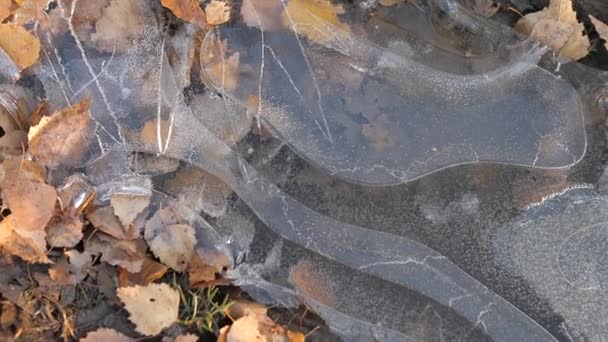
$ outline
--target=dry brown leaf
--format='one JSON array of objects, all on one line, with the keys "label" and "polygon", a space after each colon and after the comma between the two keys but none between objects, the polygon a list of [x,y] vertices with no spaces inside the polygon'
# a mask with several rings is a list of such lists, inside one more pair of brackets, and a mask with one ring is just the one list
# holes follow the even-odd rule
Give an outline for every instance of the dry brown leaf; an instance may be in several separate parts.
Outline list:
[{"label": "dry brown leaf", "polygon": [[140,285],[144,286],[149,284],[159,279],[164,276],[168,269],[168,267],[149,258],[146,258],[143,263],[140,272],[132,273],[127,270],[123,268],[119,268],[119,282],[121,287]]},{"label": "dry brown leaf", "polygon": [[8,111],[4,110],[5,109],[0,105],[0,127],[4,133],[0,137],[0,153],[2,154],[15,156],[17,155],[21,155],[27,146],[27,135],[18,125]]},{"label": "dry brown leaf", "polygon": [[541,11],[528,14],[520,19],[515,26],[516,30],[531,37],[531,38],[542,42],[563,55],[574,60],[578,60],[588,54],[590,44],[587,36],[584,35],[584,28],[583,24],[578,22],[576,16],[571,0],[551,0],[550,5]]},{"label": "dry brown leaf", "polygon": [[207,22],[205,14],[201,7],[199,5],[199,0],[161,0],[162,5],[170,10],[177,17],[188,22],[195,24],[202,28],[207,28]]},{"label": "dry brown leaf", "polygon": [[65,252],[67,258],[62,258],[49,268],[49,275],[51,279],[64,285],[72,285],[80,283],[87,275],[89,267],[91,267],[93,262],[92,257],[89,253],[85,252],[81,253],[75,250],[70,250]]},{"label": "dry brown leaf", "polygon": [[14,7],[12,1],[13,0],[0,0],[0,21],[2,21],[12,14],[13,9]]},{"label": "dry brown leaf", "polygon": [[[298,333],[286,331],[284,328],[278,325],[267,316],[267,308],[260,304],[241,300],[234,303],[229,310],[230,317],[237,318],[230,327],[223,327],[220,331],[219,341],[234,342],[263,341],[271,342],[280,341],[298,341]],[[289,338],[293,335],[294,339]]]},{"label": "dry brown leaf", "polygon": [[96,229],[112,236],[117,239],[135,239],[139,236],[132,236],[121,224],[116,216],[115,216],[112,208],[108,206],[104,207],[96,207],[86,212],[86,218]]},{"label": "dry brown leaf", "polygon": [[19,257],[26,261],[34,263],[51,263],[47,256],[46,243],[43,234],[28,234],[26,230],[23,229],[16,224],[11,216],[9,216],[0,223],[0,246],[1,254],[10,255],[14,255]]},{"label": "dry brown leaf", "polygon": [[44,228],[54,214],[57,195],[56,190],[45,182],[44,173],[41,167],[34,162],[18,158],[14,158],[9,160],[5,160],[1,167],[4,174],[4,180],[2,183],[2,191],[5,202],[11,211],[11,216],[17,226],[22,230],[27,230],[33,233],[39,234],[44,239],[45,234]]},{"label": "dry brown leaf", "polygon": [[195,255],[191,261],[188,268],[189,283],[190,287],[195,288],[200,287],[215,280],[215,275],[217,271],[214,267],[208,265],[203,262],[198,255]]},{"label": "dry brown leaf", "polygon": [[49,245],[54,248],[59,247],[66,247],[70,248],[73,247],[81,241],[83,237],[83,222],[80,215],[55,215],[49,222],[46,227],[46,240]]},{"label": "dry brown leaf", "polygon": [[102,16],[95,24],[95,32],[91,35],[90,40],[98,50],[108,52],[119,51],[123,51],[132,45],[133,41],[143,35],[145,31],[145,19],[142,14],[143,11],[139,0],[112,0],[108,7],[104,8]]},{"label": "dry brown leaf", "polygon": [[209,25],[220,25],[225,23],[230,20],[230,8],[229,4],[225,1],[221,0],[213,0],[208,4],[207,4],[205,8],[206,20]]},{"label": "dry brown leaf", "polygon": [[91,115],[89,110],[90,100],[86,100],[41,119],[39,124],[31,128],[28,135],[29,143],[29,153],[35,157],[38,162],[47,167],[54,167],[60,164],[72,162],[77,163],[83,155],[87,144],[85,136],[91,122]]},{"label": "dry brown leaf", "polygon": [[100,328],[96,330],[88,333],[84,338],[80,339],[80,342],[135,342],[136,340],[131,338],[116,331],[112,329],[106,328]]},{"label": "dry brown leaf", "polygon": [[0,46],[22,70],[36,63],[39,57],[40,51],[40,42],[37,37],[36,37],[21,26],[13,24],[0,24]]},{"label": "dry brown leaf", "polygon": [[140,213],[141,213],[149,206],[152,196],[151,192],[141,193],[124,193],[116,192],[111,195],[111,204],[114,214],[125,228],[129,227]]},{"label": "dry brown leaf", "polygon": [[589,15],[589,17],[599,35],[604,41],[604,45],[608,50],[608,25],[595,17],[591,15]]},{"label": "dry brown leaf", "polygon": [[146,243],[142,239],[132,240],[120,240],[106,234],[100,232],[96,232],[90,237],[85,239],[85,251],[92,254],[101,254],[100,260],[108,263],[111,265],[122,267],[133,273],[138,273],[141,269],[145,258],[145,254],[147,247]]},{"label": "dry brown leaf", "polygon": [[178,291],[163,283],[164,284],[150,284],[146,286],[122,287],[117,290],[117,295],[124,304],[126,310],[130,313],[129,320],[136,325],[136,331],[146,336],[151,336],[159,334],[162,330],[172,325],[178,318],[178,314],[180,298]]},{"label": "dry brown leaf", "polygon": [[[345,33],[350,31],[349,26],[340,22],[338,15],[345,13],[341,5],[334,5],[328,0],[291,0],[288,4],[282,15],[283,24],[288,28],[300,34],[317,43],[327,45],[334,41],[341,33]],[[329,32],[327,26],[319,23],[320,19],[334,26]]]},{"label": "dry brown leaf", "polygon": [[184,271],[188,266],[188,264],[194,254],[194,248],[196,241],[194,228],[185,224],[180,224],[156,226],[149,221],[146,225],[144,235],[151,251],[157,257],[165,264],[177,271]]},{"label": "dry brown leaf", "polygon": [[227,200],[232,193],[232,189],[219,179],[213,175],[204,171],[197,167],[190,166],[181,169],[176,173],[174,178],[166,180],[163,186],[164,191],[178,199],[179,203],[183,203],[195,211],[203,211],[207,214],[213,217],[218,217],[225,214],[227,207]]}]

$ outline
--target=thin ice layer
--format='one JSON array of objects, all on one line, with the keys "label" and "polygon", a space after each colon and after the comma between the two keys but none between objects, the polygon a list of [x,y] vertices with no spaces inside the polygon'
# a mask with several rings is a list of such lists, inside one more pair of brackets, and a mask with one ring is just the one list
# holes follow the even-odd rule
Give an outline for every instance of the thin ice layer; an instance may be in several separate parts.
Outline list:
[{"label": "thin ice layer", "polygon": [[91,111],[97,124],[93,141],[99,141],[99,153],[111,148],[133,149],[166,155],[188,161],[214,174],[234,189],[237,193],[269,227],[282,237],[328,258],[419,292],[450,308],[468,320],[483,327],[496,341],[523,340],[552,340],[551,336],[531,319],[469,276],[438,253],[415,241],[339,222],[316,213],[282,192],[273,184],[259,175],[257,171],[197,119],[184,102],[182,91],[174,78],[164,50],[165,40],[153,26],[147,29],[147,36],[137,38],[129,49],[107,55],[86,49],[75,35],[57,38],[58,53],[49,49],[51,57],[43,61],[44,74],[40,74],[48,92],[57,91],[50,99],[52,105],[60,107],[85,96],[91,97],[93,104]]},{"label": "thin ice layer", "polygon": [[[484,74],[472,75],[459,75],[433,69],[360,38],[329,23],[311,13],[298,13],[296,20],[285,7],[277,21],[285,23],[286,27],[265,31],[262,20],[255,28],[243,23],[220,27],[208,34],[202,46],[203,67],[218,89],[252,109],[302,156],[330,173],[357,182],[384,185],[406,182],[442,168],[465,163],[484,162],[503,163],[546,168],[567,167],[577,162],[585,152],[586,140],[582,122],[582,105],[577,93],[569,84],[536,65],[543,52],[542,48],[532,47],[524,53],[505,61],[505,66]],[[314,25],[317,35],[299,34],[304,27]],[[239,79],[235,84],[228,84],[231,77]]]}]

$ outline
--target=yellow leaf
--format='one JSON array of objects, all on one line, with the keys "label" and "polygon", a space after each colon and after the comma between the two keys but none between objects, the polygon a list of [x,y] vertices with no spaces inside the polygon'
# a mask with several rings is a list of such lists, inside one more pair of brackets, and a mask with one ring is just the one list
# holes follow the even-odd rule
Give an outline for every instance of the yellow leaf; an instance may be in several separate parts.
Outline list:
[{"label": "yellow leaf", "polygon": [[151,336],[159,334],[163,329],[168,327],[177,321],[180,298],[178,291],[165,284],[150,284],[145,286],[124,287],[117,289],[117,295],[124,304],[126,309],[130,314],[129,319],[136,325],[136,331],[146,336]]},{"label": "yellow leaf", "polygon": [[36,37],[21,26],[10,24],[0,24],[0,46],[11,58],[19,67],[22,70],[36,63],[39,57],[40,49],[40,43],[37,37]]},{"label": "yellow leaf", "polygon": [[[334,40],[336,35],[340,35],[340,31],[345,32],[349,32],[349,26],[340,22],[338,15],[344,13],[343,7],[331,4],[330,0],[291,0],[282,14],[282,20],[284,25],[300,35],[304,36],[311,40],[321,44],[327,44]],[[334,26],[333,28],[329,27],[321,21],[324,21]]]},{"label": "yellow leaf", "polygon": [[199,5],[199,0],[161,0],[161,4],[165,7],[169,9],[175,16],[183,20],[197,25],[202,28],[206,28],[207,24],[205,13]]},{"label": "yellow leaf", "polygon": [[584,35],[584,25],[576,20],[576,13],[573,8],[571,0],[551,0],[550,5],[541,11],[528,14],[520,19],[514,28],[521,33],[528,35],[533,39],[541,42],[558,51],[563,55],[574,60],[578,60],[588,54],[590,44],[587,36]]}]

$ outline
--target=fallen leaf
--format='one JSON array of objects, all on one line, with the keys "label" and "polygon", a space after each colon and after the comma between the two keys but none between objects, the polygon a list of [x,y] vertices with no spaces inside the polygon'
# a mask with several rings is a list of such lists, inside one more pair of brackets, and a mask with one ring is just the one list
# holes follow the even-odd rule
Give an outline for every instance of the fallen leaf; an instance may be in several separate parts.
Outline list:
[{"label": "fallen leaf", "polygon": [[221,272],[221,269],[219,270],[215,267],[205,263],[201,257],[196,253],[188,265],[188,280],[190,284],[190,287],[194,288],[201,287],[215,280],[215,274]]},{"label": "fallen leaf", "polygon": [[75,250],[70,250],[65,252],[67,258],[62,258],[49,268],[49,275],[53,280],[62,284],[63,285],[72,285],[80,283],[88,275],[88,269],[93,265],[92,255],[86,252],[81,253]]},{"label": "fallen leaf", "polygon": [[191,226],[184,224],[178,224],[157,226],[149,222],[146,225],[144,235],[151,251],[157,257],[165,264],[177,271],[184,271],[188,266],[188,264],[194,254],[194,247],[196,243],[195,232]]},{"label": "fallen leaf", "polygon": [[134,40],[142,36],[145,31],[145,19],[142,14],[142,3],[138,0],[112,0],[109,5],[103,9],[103,13],[100,19],[95,22],[95,32],[91,35],[90,40],[99,51],[109,52],[118,51],[123,51],[133,44]]},{"label": "fallen leaf", "polygon": [[0,24],[0,46],[22,70],[32,65],[38,61],[40,50],[40,42],[37,37],[36,37],[21,26],[12,24]]},{"label": "fallen leaf", "polygon": [[80,339],[80,342],[107,342],[111,341],[112,342],[135,342],[136,340],[131,338],[116,331],[112,329],[106,328],[100,328],[96,330],[88,333],[84,338]]},{"label": "fallen leaf", "polygon": [[180,335],[175,338],[174,342],[195,342],[199,341],[199,339],[196,335],[192,334],[182,334],[184,335]]},{"label": "fallen leaf", "polygon": [[96,207],[86,212],[86,219],[98,230],[110,235],[115,238],[120,240],[127,239],[131,240],[139,237],[139,233],[135,236],[129,234],[129,233],[119,221],[119,219],[115,216],[112,208],[108,206],[103,207]]},{"label": "fallen leaf", "polygon": [[161,0],[161,4],[165,7],[169,9],[175,16],[183,20],[197,25],[202,28],[207,28],[207,22],[205,14],[201,7],[199,5],[199,0]]},{"label": "fallen leaf", "polygon": [[11,216],[17,226],[22,230],[27,230],[33,233],[39,234],[44,239],[45,234],[44,229],[46,225],[54,214],[57,195],[55,189],[46,183],[43,169],[34,162],[17,158],[3,161],[2,168],[4,175],[4,179],[1,183],[4,202],[11,211]]},{"label": "fallen leaf", "polygon": [[205,6],[205,10],[206,20],[209,25],[220,25],[225,23],[230,20],[230,7],[226,1],[217,0],[213,0]]},{"label": "fallen leaf", "polygon": [[180,299],[179,293],[168,285],[164,284],[150,284],[146,286],[122,287],[117,290],[117,295],[125,306],[125,309],[130,313],[129,320],[136,325],[136,331],[146,336],[151,336],[159,334],[163,329],[168,327],[177,321]]},{"label": "fallen leaf", "polygon": [[17,256],[26,261],[34,263],[51,263],[47,255],[46,242],[43,234],[30,234],[24,229],[16,224],[13,218],[10,216],[0,222],[0,246],[1,254]]},{"label": "fallen leaf", "polygon": [[140,213],[141,213],[147,208],[150,203],[152,195],[151,192],[141,193],[128,193],[116,192],[111,195],[111,205],[115,214],[118,218],[123,226],[124,227],[129,227]]},{"label": "fallen leaf", "polygon": [[46,227],[46,239],[48,244],[53,248],[62,247],[66,247],[70,248],[73,247],[81,241],[83,237],[83,223],[80,215],[63,215],[59,214],[54,216],[49,222]]},{"label": "fallen leaf", "polygon": [[604,45],[608,50],[608,25],[591,15],[589,15],[589,17],[599,35],[604,41]]},{"label": "fallen leaf", "polygon": [[0,0],[0,21],[2,21],[12,14],[13,9],[13,5],[12,0]]},{"label": "fallen leaf", "polygon": [[142,239],[132,240],[120,240],[106,234],[100,232],[96,232],[91,236],[85,239],[85,251],[94,255],[101,254],[100,260],[106,262],[111,265],[122,267],[133,273],[140,272],[145,259],[145,254],[147,247],[146,243]]},{"label": "fallen leaf", "polygon": [[576,20],[576,13],[573,8],[571,0],[551,0],[550,5],[541,11],[528,14],[521,18],[515,26],[515,29],[521,33],[528,35],[533,39],[540,41],[553,49],[558,51],[563,55],[574,60],[578,60],[588,54],[590,45],[588,37],[584,35],[584,25]]},{"label": "fallen leaf", "polygon": [[20,128],[18,124],[10,114],[10,113],[0,106],[0,153],[4,155],[13,155],[11,156],[21,155],[26,148],[27,144],[27,134]]},{"label": "fallen leaf", "polygon": [[28,135],[29,143],[29,153],[36,158],[38,162],[47,167],[54,167],[60,164],[69,163],[78,163],[85,152],[86,144],[86,133],[91,122],[91,115],[89,110],[90,100],[86,100],[41,119],[38,125],[31,128]]},{"label": "fallen leaf", "polygon": [[163,185],[163,191],[170,195],[178,199],[179,203],[183,203],[197,212],[202,211],[208,215],[214,217],[219,217],[225,214],[227,207],[228,199],[232,193],[232,189],[219,179],[213,175],[193,166],[188,166],[179,170],[174,177],[165,181]]},{"label": "fallen leaf", "polygon": [[146,258],[143,262],[140,272],[132,273],[127,270],[123,268],[119,268],[119,282],[121,287],[140,285],[144,286],[149,284],[163,277],[167,271],[168,267],[149,258]]},{"label": "fallen leaf", "polygon": [[[342,33],[350,32],[349,26],[340,22],[338,15],[345,13],[341,5],[334,5],[328,0],[291,0],[283,12],[282,17],[283,24],[288,28],[297,33],[319,44],[329,45]],[[327,24],[334,25],[329,29]],[[327,22],[320,24],[320,20]]]}]

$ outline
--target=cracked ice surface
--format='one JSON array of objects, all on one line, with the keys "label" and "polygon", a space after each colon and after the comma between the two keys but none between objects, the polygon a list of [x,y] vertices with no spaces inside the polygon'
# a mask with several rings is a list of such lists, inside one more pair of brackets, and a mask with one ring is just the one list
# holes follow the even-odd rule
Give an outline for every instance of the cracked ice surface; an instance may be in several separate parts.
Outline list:
[{"label": "cracked ice surface", "polygon": [[[235,280],[260,296],[292,307],[299,297],[323,316],[335,333],[347,339],[373,336],[381,340],[422,340],[431,335],[438,340],[553,341],[554,337],[541,325],[497,293],[501,284],[479,281],[495,266],[490,261],[475,269],[457,257],[476,244],[449,245],[451,241],[460,241],[467,228],[495,224],[483,216],[493,196],[499,197],[512,190],[508,187],[493,189],[501,177],[478,171],[473,166],[442,170],[452,166],[486,162],[540,168],[566,168],[578,162],[585,152],[587,142],[582,120],[582,103],[577,92],[567,81],[537,66],[546,49],[526,42],[506,58],[493,57],[494,69],[483,73],[459,74],[433,68],[406,54],[383,46],[314,18],[315,28],[325,38],[321,44],[299,36],[297,22],[275,31],[236,22],[208,32],[201,47],[203,76],[217,88],[186,96],[187,52],[196,42],[187,29],[171,36],[144,1],[129,0],[139,8],[142,26],[126,46],[111,43],[103,53],[95,50],[73,24],[77,1],[59,7],[69,31],[55,36],[41,32],[44,56],[38,74],[51,106],[59,109],[90,96],[95,127],[88,135],[92,143],[82,163],[90,180],[101,188],[115,186],[137,169],[130,168],[130,152],[137,151],[180,160],[206,171],[235,192],[239,205],[229,206],[224,202],[208,217],[223,216],[208,222],[192,211],[186,214],[212,247],[232,249]],[[233,89],[213,72],[207,53],[219,50],[222,58],[237,55],[240,59],[237,84]],[[318,172],[307,180],[292,181],[317,196],[310,201],[278,183],[291,181],[288,168],[275,173],[270,164],[289,156],[285,164],[312,164],[298,170],[298,178],[307,171]],[[454,181],[449,179],[444,191],[424,183],[425,175],[434,181],[463,169],[480,184],[451,192]],[[298,283],[298,268],[319,273],[320,292]],[[255,247],[269,235],[278,239],[261,246],[268,255],[254,263]],[[425,238],[424,233],[444,230],[455,234],[441,239]],[[383,185],[407,184],[384,189],[364,187],[352,183]],[[479,246],[492,236],[479,228]],[[593,278],[580,280],[568,273],[570,279],[598,286]],[[370,211],[377,205],[380,212],[393,205],[395,209],[388,214]],[[172,201],[155,191],[155,202]],[[433,332],[416,330],[422,326],[431,327]],[[331,199],[315,207],[324,195]],[[179,167],[169,163],[168,174]],[[400,217],[402,212],[413,213],[410,217]],[[220,69],[229,69],[224,59]]]}]

